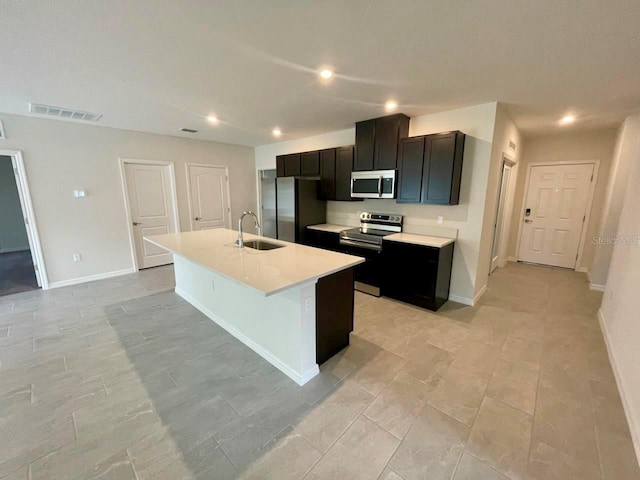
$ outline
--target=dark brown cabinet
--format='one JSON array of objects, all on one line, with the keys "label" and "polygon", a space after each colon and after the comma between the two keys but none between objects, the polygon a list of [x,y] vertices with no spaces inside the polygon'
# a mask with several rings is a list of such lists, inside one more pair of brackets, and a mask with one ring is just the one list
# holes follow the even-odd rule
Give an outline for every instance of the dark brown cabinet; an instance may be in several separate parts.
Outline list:
[{"label": "dark brown cabinet", "polygon": [[336,164],[335,187],[335,196],[334,200],[339,201],[347,201],[362,200],[360,199],[351,199],[351,174],[353,170],[354,154],[354,146],[347,146],[345,147],[338,147],[336,150]]},{"label": "dark brown cabinet", "polygon": [[398,203],[414,203],[452,205],[458,205],[459,199],[465,137],[463,133],[455,131],[417,137],[413,137],[402,139],[398,164]]},{"label": "dark brown cabinet", "polygon": [[336,184],[336,151],[335,147],[330,149],[319,151],[320,181],[320,185],[322,198],[326,200],[335,200]]},{"label": "dark brown cabinet", "polygon": [[383,170],[397,169],[397,164],[400,140],[408,135],[409,127],[409,117],[403,114],[397,114],[388,116],[356,123],[356,153],[354,165],[354,171]]},{"label": "dark brown cabinet", "polygon": [[290,154],[278,156],[276,158],[276,171],[278,177],[297,176],[301,176],[301,154],[297,153],[295,154]]},{"label": "dark brown cabinet", "polygon": [[306,152],[301,154],[301,176],[316,176],[320,175],[319,154],[318,150],[311,152]]},{"label": "dark brown cabinet", "polygon": [[440,248],[419,245],[385,240],[382,249],[382,261],[384,270],[382,290],[382,295],[435,311],[439,308],[448,300],[450,284],[454,244],[452,243]]}]

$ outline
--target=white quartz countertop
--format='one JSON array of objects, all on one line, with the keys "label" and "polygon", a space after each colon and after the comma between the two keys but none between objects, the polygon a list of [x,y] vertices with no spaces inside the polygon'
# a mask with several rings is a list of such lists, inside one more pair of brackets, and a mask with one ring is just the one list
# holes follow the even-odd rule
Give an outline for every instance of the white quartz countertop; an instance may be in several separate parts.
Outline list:
[{"label": "white quartz countertop", "polygon": [[322,231],[334,233],[340,233],[341,231],[353,228],[348,226],[331,224],[316,224],[318,225],[313,225],[306,227],[309,229]]},{"label": "white quartz countertop", "polygon": [[386,236],[382,239],[385,241],[391,241],[414,244],[432,247],[440,248],[454,242],[455,240],[451,238],[432,236],[404,233],[398,233]]},{"label": "white quartz countertop", "polygon": [[237,236],[237,231],[225,229],[211,229],[199,231],[160,235],[145,237],[145,240],[210,269],[232,280],[246,285],[262,292],[267,296],[272,295],[302,284],[337,272],[364,262],[363,258],[244,233],[244,241],[259,239],[271,243],[285,245],[283,248],[261,251],[246,247],[239,249],[235,243]]}]

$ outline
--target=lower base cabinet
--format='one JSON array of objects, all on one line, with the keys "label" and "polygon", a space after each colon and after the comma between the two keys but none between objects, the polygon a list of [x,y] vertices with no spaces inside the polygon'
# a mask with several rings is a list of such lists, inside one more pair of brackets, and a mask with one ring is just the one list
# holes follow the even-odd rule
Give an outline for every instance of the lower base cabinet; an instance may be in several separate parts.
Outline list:
[{"label": "lower base cabinet", "polygon": [[439,248],[385,240],[382,249],[382,260],[384,271],[382,289],[382,295],[434,311],[438,309],[448,300],[450,283],[454,243]]}]

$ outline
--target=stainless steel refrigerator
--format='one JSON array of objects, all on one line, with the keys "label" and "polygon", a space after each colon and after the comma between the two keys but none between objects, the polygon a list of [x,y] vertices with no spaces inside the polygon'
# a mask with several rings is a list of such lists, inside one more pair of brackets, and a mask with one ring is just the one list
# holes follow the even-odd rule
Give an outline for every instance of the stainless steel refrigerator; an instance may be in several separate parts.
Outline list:
[{"label": "stainless steel refrigerator", "polygon": [[307,226],[317,224],[326,223],[326,201],[319,199],[319,180],[291,177],[281,177],[276,179],[276,238],[285,241],[300,243],[306,243]]}]

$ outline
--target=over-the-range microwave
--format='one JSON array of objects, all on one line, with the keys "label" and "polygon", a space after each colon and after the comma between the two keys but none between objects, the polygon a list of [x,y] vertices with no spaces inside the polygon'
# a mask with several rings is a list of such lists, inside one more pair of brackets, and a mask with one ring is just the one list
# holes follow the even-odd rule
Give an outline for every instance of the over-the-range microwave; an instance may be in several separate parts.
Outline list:
[{"label": "over-the-range microwave", "polygon": [[396,197],[396,170],[381,170],[377,171],[366,171],[352,172],[351,177],[351,197],[356,198],[373,198],[392,199]]}]

